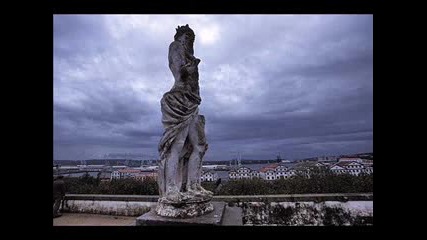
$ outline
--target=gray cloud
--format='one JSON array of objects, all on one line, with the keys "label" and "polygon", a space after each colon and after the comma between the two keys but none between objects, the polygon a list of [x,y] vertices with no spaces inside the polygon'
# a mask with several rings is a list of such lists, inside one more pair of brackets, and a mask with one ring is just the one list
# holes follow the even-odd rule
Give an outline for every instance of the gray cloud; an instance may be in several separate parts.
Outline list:
[{"label": "gray cloud", "polygon": [[209,145],[206,160],[231,159],[239,150],[245,158],[274,158],[278,153],[289,158],[300,158],[326,154],[339,154],[372,151],[373,121],[373,92],[372,15],[55,15],[54,23],[54,159],[79,159],[102,156],[109,153],[139,153],[153,157],[157,156],[157,144],[163,132],[159,102],[163,94],[172,87],[173,78],[168,68],[167,57],[168,46],[173,39],[176,26],[188,23],[196,32],[195,55],[202,60],[200,67],[200,82],[202,101],[200,112],[207,117],[206,129]]}]

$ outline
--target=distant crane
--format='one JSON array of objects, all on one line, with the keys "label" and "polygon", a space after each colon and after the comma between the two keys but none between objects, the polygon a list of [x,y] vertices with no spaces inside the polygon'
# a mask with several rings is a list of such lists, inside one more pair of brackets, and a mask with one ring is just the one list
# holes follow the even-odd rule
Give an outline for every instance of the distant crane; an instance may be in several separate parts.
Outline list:
[{"label": "distant crane", "polygon": [[239,151],[237,152],[231,151],[229,152],[233,154],[233,155],[237,153],[237,154],[236,158],[234,158],[230,161],[230,165],[232,165],[233,160],[235,164],[235,166],[241,166],[241,155]]},{"label": "distant crane", "polygon": [[241,155],[239,151],[238,153],[238,158],[237,159],[239,168],[241,165]]}]

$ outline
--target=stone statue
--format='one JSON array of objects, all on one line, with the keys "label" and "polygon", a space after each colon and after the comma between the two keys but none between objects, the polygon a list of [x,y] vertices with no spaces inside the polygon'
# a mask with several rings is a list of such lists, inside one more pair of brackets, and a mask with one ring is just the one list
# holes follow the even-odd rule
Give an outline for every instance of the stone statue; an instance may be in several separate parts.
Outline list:
[{"label": "stone statue", "polygon": [[200,59],[194,57],[194,47],[195,35],[192,29],[187,25],[176,28],[175,40],[170,44],[168,57],[169,67],[175,80],[174,84],[170,91],[165,93],[161,100],[162,122],[165,130],[159,144],[160,159],[158,177],[158,181],[160,197],[156,209],[157,215],[172,217],[189,217],[198,216],[213,211],[213,206],[210,202],[213,193],[204,189],[201,185],[201,175],[202,159],[208,147],[205,136],[205,120],[203,115],[199,115],[198,105],[202,102],[199,92],[199,82],[198,66]]}]

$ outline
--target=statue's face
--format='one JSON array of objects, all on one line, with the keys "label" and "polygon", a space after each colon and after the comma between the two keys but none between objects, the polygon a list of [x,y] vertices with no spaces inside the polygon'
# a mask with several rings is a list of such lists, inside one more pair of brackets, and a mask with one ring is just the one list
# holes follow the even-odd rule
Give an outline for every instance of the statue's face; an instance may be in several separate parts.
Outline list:
[{"label": "statue's face", "polygon": [[194,42],[194,35],[193,35],[189,33],[186,33],[184,34],[180,37],[184,43],[189,44],[193,44]]}]

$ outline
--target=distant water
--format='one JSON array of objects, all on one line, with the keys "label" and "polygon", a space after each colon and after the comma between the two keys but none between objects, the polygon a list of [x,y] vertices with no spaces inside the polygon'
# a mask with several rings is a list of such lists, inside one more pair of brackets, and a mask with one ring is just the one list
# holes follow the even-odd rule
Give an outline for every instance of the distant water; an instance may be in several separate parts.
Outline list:
[{"label": "distant water", "polygon": [[247,167],[251,169],[251,170],[255,170],[258,171],[262,168],[266,166],[270,165],[273,163],[268,163],[266,164],[245,164],[241,166],[246,167]]}]

